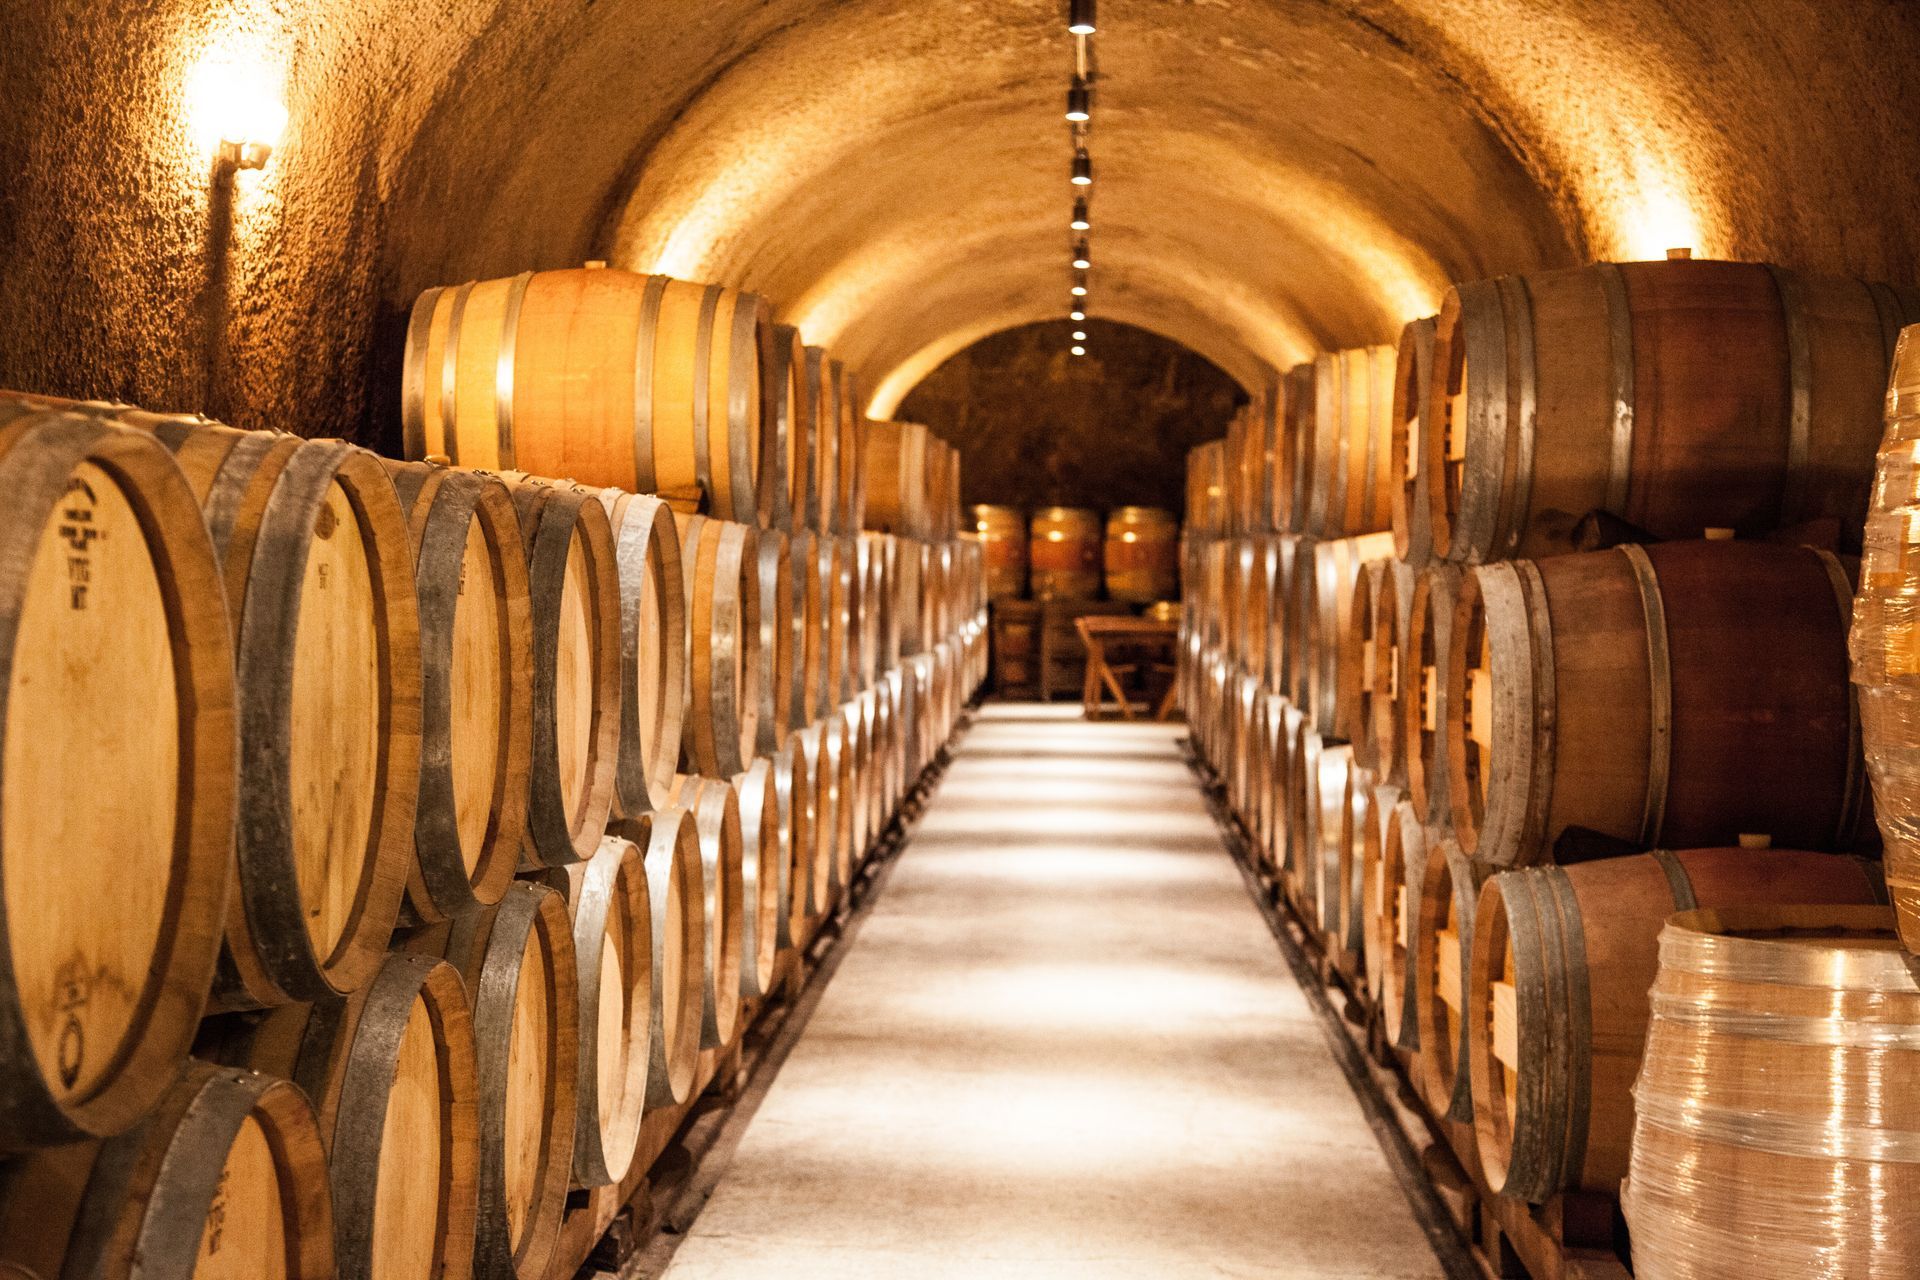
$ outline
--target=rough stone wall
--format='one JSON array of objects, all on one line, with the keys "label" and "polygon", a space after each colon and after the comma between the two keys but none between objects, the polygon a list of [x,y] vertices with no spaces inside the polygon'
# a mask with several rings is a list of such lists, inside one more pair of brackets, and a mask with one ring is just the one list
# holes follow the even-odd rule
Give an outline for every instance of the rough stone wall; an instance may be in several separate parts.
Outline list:
[{"label": "rough stone wall", "polygon": [[925,423],[960,449],[964,502],[1034,508],[1051,504],[1105,508],[1139,504],[1182,512],[1187,450],[1224,434],[1230,417],[1247,398],[1230,378],[1211,363],[1163,337],[1129,326],[1091,320],[1086,357],[1070,356],[1067,324],[1055,323],[1027,326],[987,337],[949,359],[917,386],[898,410],[901,419]]}]

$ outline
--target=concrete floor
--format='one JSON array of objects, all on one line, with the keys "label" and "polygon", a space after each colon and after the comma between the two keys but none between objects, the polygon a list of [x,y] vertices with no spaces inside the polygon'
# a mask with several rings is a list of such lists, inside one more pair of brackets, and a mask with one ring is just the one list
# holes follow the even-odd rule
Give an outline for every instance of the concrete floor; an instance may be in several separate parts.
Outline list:
[{"label": "concrete floor", "polygon": [[1441,1272],[1307,1005],[1222,845],[1170,727],[1083,723],[1076,707],[996,703],[973,726],[925,816],[667,1273],[674,1280],[805,1280],[809,1277],[1127,1278],[1210,1277],[1439,1277]]}]

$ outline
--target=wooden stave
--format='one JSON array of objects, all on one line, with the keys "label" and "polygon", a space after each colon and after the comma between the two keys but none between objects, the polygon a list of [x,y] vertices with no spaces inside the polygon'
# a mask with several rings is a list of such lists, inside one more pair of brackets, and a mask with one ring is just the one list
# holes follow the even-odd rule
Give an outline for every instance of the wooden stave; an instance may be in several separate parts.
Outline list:
[{"label": "wooden stave", "polygon": [[[1846,654],[1852,588],[1846,568],[1827,552],[1777,543],[1673,543],[1479,567],[1464,579],[1452,626],[1463,641],[1450,653],[1448,730],[1452,828],[1469,854],[1503,867],[1538,861],[1566,826],[1575,824],[1624,839],[1700,846],[1760,831],[1785,845],[1813,849],[1854,849],[1866,832],[1864,774]],[[1485,791],[1475,785],[1484,768],[1467,750],[1463,695],[1480,632],[1506,675],[1491,682],[1500,767]],[[1735,668],[1703,657],[1703,639],[1733,624],[1715,615],[1756,590],[1771,596],[1756,620],[1743,610],[1739,633],[1759,660],[1799,651],[1808,664],[1785,681],[1750,663]],[[1613,618],[1646,662],[1610,683],[1581,675],[1581,645],[1595,643]],[[1709,717],[1742,714],[1740,782],[1714,765]],[[1605,731],[1564,710],[1597,702],[1632,719]],[[1745,814],[1724,811],[1728,791],[1760,797]],[[1583,778],[1618,780],[1590,798],[1573,785]],[[1829,666],[1826,695],[1807,687],[1822,660]],[[1760,764],[1771,764],[1773,781],[1747,785]],[[1756,756],[1755,734],[1764,732],[1773,749]],[[1740,699],[1710,702],[1701,691]],[[1825,750],[1803,749],[1824,739]]]},{"label": "wooden stave", "polygon": [[[1351,760],[1341,801],[1336,876],[1337,895],[1332,916],[1332,932],[1344,951],[1371,965],[1367,911],[1369,858],[1377,853],[1383,816],[1377,807],[1376,791],[1379,786],[1374,772]],[[1358,970],[1365,981],[1367,968]],[[1369,981],[1367,991],[1378,989]]]},{"label": "wooden stave", "polygon": [[[1157,508],[1127,506],[1118,508],[1108,515],[1102,553],[1103,579],[1108,598],[1144,604],[1179,597],[1178,519],[1172,512]],[[1127,533],[1135,534],[1135,542],[1124,540]],[[1130,548],[1138,546],[1145,550],[1136,555]]]},{"label": "wooden stave", "polygon": [[1426,566],[1434,557],[1432,506],[1436,498],[1430,485],[1422,444],[1439,427],[1432,410],[1432,367],[1437,316],[1416,319],[1403,327],[1396,354],[1389,461],[1392,523],[1397,558],[1417,570]]},{"label": "wooden stave", "polygon": [[765,385],[762,394],[762,432],[760,480],[761,525],[786,532],[804,524],[810,476],[807,463],[812,445],[812,417],[805,412],[806,384],[805,349],[797,327],[773,324],[764,360]]},{"label": "wooden stave", "polygon": [[288,1280],[331,1280],[336,1275],[334,1246],[335,1216],[328,1185],[326,1152],[311,1104],[295,1084],[256,1073],[193,1060],[168,1086],[155,1107],[128,1131],[107,1140],[41,1150],[0,1168],[0,1269],[31,1276],[133,1280],[141,1275],[192,1275],[216,1201],[220,1203],[227,1158],[248,1119],[259,1124],[293,1194],[282,1197],[282,1231],[298,1242],[289,1252]]},{"label": "wooden stave", "polygon": [[676,785],[676,802],[690,810],[698,834],[702,865],[703,921],[701,1048],[723,1049],[731,1044],[738,1033],[742,971],[745,967],[743,940],[745,927],[742,835],[738,795],[729,781],[682,774]]},{"label": "wooden stave", "polygon": [[1291,367],[1283,376],[1284,393],[1275,483],[1282,500],[1276,503],[1276,526],[1279,531],[1294,534],[1305,534],[1311,503],[1311,447],[1315,416],[1315,362],[1307,361]]},{"label": "wooden stave", "polygon": [[[637,818],[615,822],[613,831],[641,849],[648,888],[651,973],[645,1103],[646,1112],[684,1104],[692,1097],[701,1051],[703,968],[698,958],[705,954],[705,887],[699,837],[692,812],[676,803]],[[683,954],[676,958],[669,955],[670,938],[678,930]],[[677,967],[681,979],[678,990],[669,990],[667,978]]]},{"label": "wooden stave", "polygon": [[842,361],[834,360],[831,365],[838,392],[840,434],[839,449],[839,507],[835,530],[844,536],[856,536],[864,526],[868,470],[867,455],[867,433],[860,427],[866,417],[859,405],[859,395],[855,377]]},{"label": "wooden stave", "polygon": [[1419,904],[1427,857],[1427,831],[1410,799],[1403,794],[1383,819],[1380,884],[1382,891],[1373,937],[1380,942],[1380,980],[1377,992],[1387,1042],[1402,1050],[1415,1050],[1419,1044],[1418,1018],[1407,1014],[1415,1009],[1418,986],[1417,949],[1408,945],[1408,935],[1413,926],[1413,912],[1396,922],[1401,895],[1410,906]]},{"label": "wooden stave", "polygon": [[831,355],[821,347],[804,347],[806,366],[806,400],[812,414],[814,444],[809,466],[810,483],[806,525],[822,535],[840,532],[837,522],[839,503],[840,470],[839,463],[839,387],[832,375]]},{"label": "wooden stave", "polygon": [[[175,648],[179,684],[193,687],[186,705],[182,774],[194,777],[193,803],[176,827],[178,878],[200,887],[181,890],[168,962],[149,974],[148,1014],[124,1041],[133,1046],[118,1079],[75,1105],[54,1095],[36,1064],[0,1075],[0,1155],[39,1146],[124,1133],[148,1112],[181,1071],[220,955],[234,844],[238,740],[232,649],[220,564],[201,518],[199,502],[172,456],[145,434],[86,413],[45,410],[17,400],[0,400],[0,477],[20,516],[3,527],[10,544],[0,550],[9,565],[31,565],[36,540],[57,507],[73,469],[86,461],[109,471],[131,503],[145,503],[150,542],[160,540],[183,640]],[[0,1063],[35,1063],[31,1032],[20,1004],[7,912],[0,909]],[[0,603],[5,669],[0,671],[0,700],[8,695],[23,602],[11,586]]]},{"label": "wooden stave", "polygon": [[759,703],[754,754],[763,757],[777,754],[791,728],[789,717],[794,699],[795,666],[793,606],[794,582],[789,538],[775,529],[760,534],[754,571],[759,595]]},{"label": "wooden stave", "polygon": [[797,527],[789,537],[789,575],[793,591],[790,609],[792,629],[793,681],[786,723],[791,734],[818,718],[819,697],[826,678],[823,671],[825,610],[820,603],[819,538],[812,530]]},{"label": "wooden stave", "polygon": [[[626,1177],[638,1145],[652,1049],[651,1041],[654,974],[650,887],[641,851],[624,836],[609,834],[589,861],[568,868],[580,1040],[577,1064],[572,1186],[590,1188],[617,1184]],[[601,1002],[609,995],[603,988],[602,956],[609,930],[625,923],[624,969],[638,970],[639,977],[617,994],[627,1006],[626,1035],[617,1050],[625,1078],[606,1132],[601,1129],[598,1064],[606,1048],[599,1041]]]},{"label": "wooden stave", "polygon": [[809,915],[820,916],[831,910],[837,888],[833,878],[833,836],[836,820],[838,760],[830,745],[829,718],[823,717],[792,736],[805,754],[807,771],[812,782],[813,810],[813,841],[809,856]]},{"label": "wooden stave", "polygon": [[[1430,395],[1436,420],[1458,417],[1466,434],[1462,479],[1438,488],[1431,509],[1434,554],[1463,564],[1571,551],[1574,521],[1590,510],[1605,510],[1660,537],[1689,537],[1705,527],[1729,526],[1751,535],[1822,518],[1856,525],[1866,490],[1848,482],[1817,495],[1794,455],[1841,462],[1832,471],[1858,477],[1878,436],[1871,399],[1857,393],[1877,376],[1860,377],[1849,365],[1890,349],[1896,321],[1920,319],[1920,295],[1903,288],[1798,274],[1762,264],[1688,260],[1610,264],[1476,282],[1449,291],[1437,321]],[[1720,439],[1719,461],[1701,456],[1663,470],[1652,462],[1664,399],[1697,436],[1679,442],[1700,451]],[[1688,340],[1765,351],[1768,358],[1742,380],[1738,362],[1695,359],[1675,374],[1660,357],[1685,352]],[[1829,311],[1850,291],[1857,321],[1871,316],[1876,332],[1859,334],[1854,351]],[[1553,450],[1559,484],[1535,484],[1548,468],[1504,467],[1506,457],[1536,457],[1542,445]],[[1425,464],[1439,476],[1447,458],[1444,433],[1434,433]],[[1460,360],[1495,373],[1460,390]],[[1642,323],[1671,347],[1642,346]],[[1759,467],[1733,466],[1735,456],[1768,460]],[[1756,441],[1764,428],[1778,440]]]},{"label": "wooden stave", "polygon": [[[481,1154],[476,1181],[479,1201],[474,1250],[474,1273],[529,1278],[544,1274],[556,1245],[572,1168],[578,1048],[578,1000],[572,928],[563,896],[547,887],[516,879],[500,904],[449,923],[445,946],[445,957],[462,971],[471,1000],[476,1052],[477,1109]],[[538,933],[551,971],[548,1093],[537,1190],[517,1246],[511,1237],[502,1153],[517,995],[523,977],[522,960],[531,936]]]},{"label": "wooden stave", "polygon": [[857,631],[857,586],[854,579],[855,563],[849,539],[834,537],[823,542],[822,556],[825,575],[826,678],[821,697],[822,708],[837,707],[848,697],[854,684],[853,668],[858,658],[854,650]]},{"label": "wooden stave", "polygon": [[1400,705],[1406,683],[1404,651],[1417,572],[1401,560],[1379,561],[1370,623],[1371,669],[1366,677],[1360,715],[1371,722],[1367,731],[1374,757],[1374,766],[1386,782],[1406,786],[1408,765],[1403,723]]},{"label": "wooden stave", "polygon": [[[1468,857],[1451,837],[1427,841],[1427,865],[1422,877],[1415,938],[1417,949],[1412,968],[1417,982],[1414,999],[1418,1041],[1416,1079],[1432,1111],[1450,1120],[1468,1124],[1473,1119],[1468,1042],[1465,1033],[1469,996],[1467,979],[1478,894],[1491,869]],[[1440,996],[1437,939],[1450,914],[1455,923],[1462,957],[1457,1035],[1448,1035]]]},{"label": "wooden stave", "polygon": [[[671,506],[656,497],[603,488],[596,493],[609,518],[620,587],[620,740],[612,813],[633,818],[666,804],[680,757],[688,673],[686,607],[679,535]],[[641,705],[639,670],[644,629],[652,629],[660,647],[657,706]],[[656,605],[651,617],[644,616],[644,602],[650,595]]]},{"label": "wooden stave", "polygon": [[856,698],[842,704],[838,712],[844,733],[836,822],[836,856],[841,882],[849,888],[856,882],[867,852],[868,798],[870,753],[871,745],[860,701]]},{"label": "wooden stave", "polygon": [[[1714,848],[1634,855],[1569,866],[1543,866],[1492,875],[1480,891],[1466,1014],[1476,1139],[1482,1172],[1496,1192],[1539,1203],[1562,1189],[1585,1188],[1613,1196],[1626,1172],[1627,1142],[1632,1130],[1631,1080],[1638,1071],[1647,1018],[1635,1020],[1625,998],[1653,984],[1660,929],[1673,912],[1793,904],[1863,906],[1886,901],[1877,865],[1841,855],[1774,849]],[[1513,1096],[1521,1115],[1509,1123],[1508,1092],[1489,1039],[1492,982],[1502,962],[1514,965],[1522,1063],[1535,1071]],[[1601,964],[1592,962],[1587,919],[1602,931]],[[1614,997],[1602,1003],[1604,977]]]},{"label": "wooden stave", "polygon": [[[493,476],[425,463],[384,462],[407,512],[415,546],[422,656],[422,764],[415,827],[415,857],[408,876],[405,919],[432,924],[498,901],[517,868],[527,824],[531,760],[531,601],[518,516],[507,487]],[[503,580],[505,698],[495,806],[476,874],[467,873],[454,815],[451,658],[454,618],[461,588],[459,568],[470,525],[478,520],[497,552],[493,565]]]},{"label": "wooden stave", "polygon": [[783,899],[786,905],[777,925],[777,945],[783,949],[798,945],[806,936],[806,928],[813,915],[813,869],[815,792],[806,751],[796,730],[772,761],[776,791],[777,813],[785,831],[784,844],[786,855],[782,863]]},{"label": "wooden stave", "polygon": [[[393,484],[378,458],[347,443],[238,431],[201,420],[135,415],[203,481],[203,506],[224,565],[235,638],[235,683],[239,698],[241,815],[236,837],[237,886],[210,1009],[238,1009],[344,996],[365,983],[381,963],[385,941],[397,921],[411,861],[420,769],[420,640],[411,536]],[[382,657],[383,691],[373,852],[362,875],[354,909],[330,958],[315,957],[306,931],[292,861],[295,824],[286,778],[290,764],[292,656],[309,532],[331,485],[346,490],[365,529],[372,528],[368,564],[389,642]]]},{"label": "wooden stave", "polygon": [[[1408,792],[1423,824],[1446,829],[1451,828],[1452,814],[1446,726],[1449,718],[1447,694],[1455,612],[1464,574],[1460,567],[1441,561],[1418,573],[1409,604],[1404,691],[1399,703]],[[1433,688],[1433,728],[1424,728],[1428,684]]]},{"label": "wooden stave", "polygon": [[758,757],[730,782],[738,798],[742,836],[743,927],[740,984],[742,998],[762,998],[773,992],[781,922],[788,917],[790,887],[785,873],[790,855],[783,834],[772,760]]},{"label": "wooden stave", "polygon": [[698,773],[723,777],[742,770],[754,753],[760,704],[758,533],[747,526],[695,516],[688,518],[681,545],[683,582],[686,589],[689,663],[686,723],[693,731],[683,737],[682,763]]},{"label": "wooden stave", "polygon": [[[614,807],[621,729],[621,611],[618,558],[607,511],[591,490],[516,473],[505,473],[520,517],[533,608],[532,727],[531,780],[525,857],[534,867],[563,867],[592,856]],[[558,762],[555,682],[561,613],[570,553],[576,536],[581,540],[591,578],[588,606],[594,625],[594,710],[587,778],[577,815],[567,815]]]}]

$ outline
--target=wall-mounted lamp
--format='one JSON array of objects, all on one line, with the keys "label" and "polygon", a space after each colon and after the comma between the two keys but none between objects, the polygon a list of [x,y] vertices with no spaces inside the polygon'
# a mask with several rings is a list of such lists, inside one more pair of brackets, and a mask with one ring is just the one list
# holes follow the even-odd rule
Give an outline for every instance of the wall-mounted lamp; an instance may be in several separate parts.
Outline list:
[{"label": "wall-mounted lamp", "polygon": [[1071,229],[1077,231],[1086,231],[1090,229],[1090,222],[1088,202],[1085,197],[1081,196],[1076,198],[1073,211],[1073,216],[1070,225]]},{"label": "wall-mounted lamp", "polygon": [[1092,184],[1092,162],[1089,154],[1084,147],[1077,149],[1073,158],[1071,182],[1077,186],[1087,186]]},{"label": "wall-mounted lamp", "polygon": [[1084,36],[1094,34],[1096,30],[1095,9],[1095,0],[1070,0],[1068,29],[1071,34]]},{"label": "wall-mounted lamp", "polygon": [[263,64],[239,61],[217,51],[206,55],[195,68],[188,86],[188,102],[194,133],[219,161],[236,169],[261,169],[269,161],[288,123],[288,111],[281,97],[280,77]]},{"label": "wall-mounted lamp", "polygon": [[1066,121],[1077,123],[1083,123],[1090,120],[1090,91],[1085,81],[1076,75],[1071,85],[1067,97]]}]

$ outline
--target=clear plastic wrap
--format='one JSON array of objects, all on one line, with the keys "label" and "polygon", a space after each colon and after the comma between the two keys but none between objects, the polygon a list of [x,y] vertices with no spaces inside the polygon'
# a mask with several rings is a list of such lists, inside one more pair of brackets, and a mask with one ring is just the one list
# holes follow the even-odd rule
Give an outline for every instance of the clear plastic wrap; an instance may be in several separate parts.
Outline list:
[{"label": "clear plastic wrap", "polygon": [[1643,1280],[1782,1279],[1909,1280],[1920,1275],[1920,964],[1899,950],[1887,910],[1850,907],[1773,907],[1684,913],[1670,918],[1661,936],[1659,975],[1650,994],[1651,1022],[1639,1079],[1630,1171],[1620,1196],[1631,1231],[1635,1272]]},{"label": "clear plastic wrap", "polygon": [[1873,787],[1877,817],[1885,845],[1888,883],[1907,949],[1920,952],[1920,325],[1903,330],[1896,352],[1887,400],[1886,429],[1878,456],[1850,642],[1867,760]]}]

